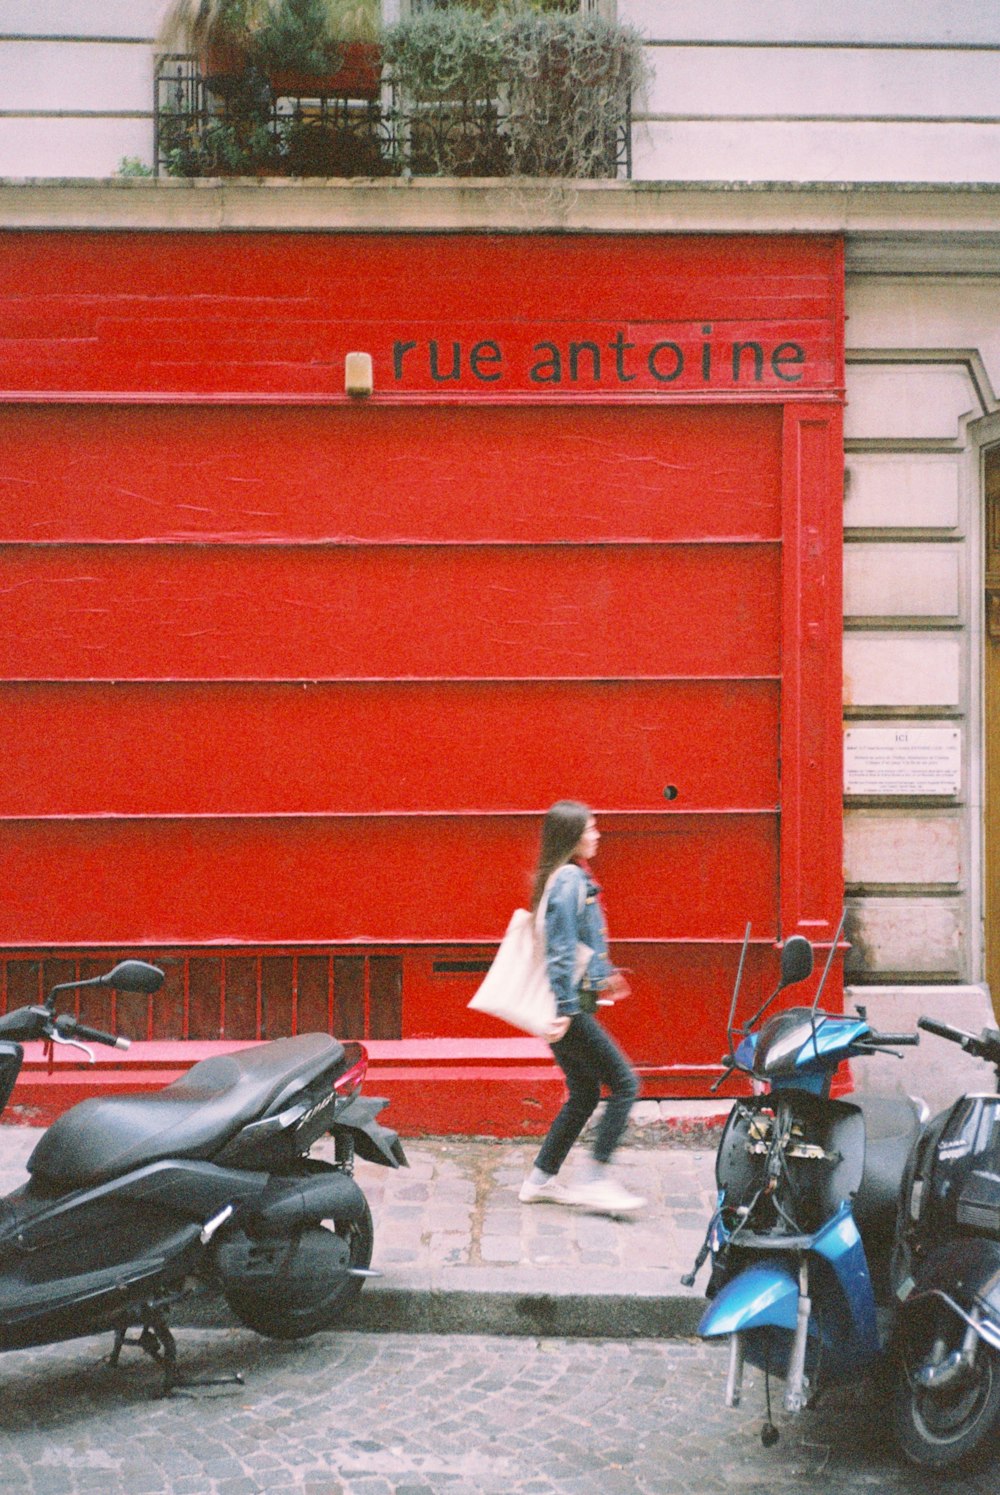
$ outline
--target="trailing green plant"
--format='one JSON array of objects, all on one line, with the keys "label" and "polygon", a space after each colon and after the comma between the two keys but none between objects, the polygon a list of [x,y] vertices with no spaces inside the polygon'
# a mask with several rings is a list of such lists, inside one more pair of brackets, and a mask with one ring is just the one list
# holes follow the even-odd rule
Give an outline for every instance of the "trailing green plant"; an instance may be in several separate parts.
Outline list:
[{"label": "trailing green plant", "polygon": [[615,175],[619,135],[625,124],[630,98],[645,86],[648,69],[641,37],[635,29],[592,14],[543,14],[522,10],[510,16],[504,28],[509,111],[506,124],[515,172],[531,176],[589,178]]},{"label": "trailing green plant", "polygon": [[384,58],[394,85],[394,124],[404,167],[419,175],[504,175],[510,170],[508,142],[500,127],[499,110],[505,75],[503,15],[464,6],[415,12],[386,30]]},{"label": "trailing green plant", "polygon": [[647,70],[641,37],[633,28],[588,15],[516,0],[485,0],[484,4],[424,7],[385,31],[384,53],[395,90],[394,122],[404,166],[417,175],[523,175],[574,178],[615,176],[620,134],[625,127],[630,97],[646,82]]},{"label": "trailing green plant", "polygon": [[395,82],[415,104],[472,100],[494,97],[504,81],[504,15],[500,12],[489,13],[466,5],[417,11],[387,29],[384,45],[385,59],[392,70]]}]

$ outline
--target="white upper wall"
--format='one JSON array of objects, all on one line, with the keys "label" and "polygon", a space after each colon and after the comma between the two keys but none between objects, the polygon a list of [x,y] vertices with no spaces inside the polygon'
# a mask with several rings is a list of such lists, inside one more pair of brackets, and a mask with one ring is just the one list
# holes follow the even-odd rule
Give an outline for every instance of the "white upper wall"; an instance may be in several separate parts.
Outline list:
[{"label": "white upper wall", "polygon": [[620,0],[619,14],[635,23],[646,37],[655,79],[635,110],[634,177],[652,180],[997,182],[1000,178],[1000,4],[993,0],[801,0],[770,0],[765,6],[741,0]]},{"label": "white upper wall", "polygon": [[[618,0],[618,15],[636,25],[647,39],[654,80],[635,112],[633,175],[640,180],[1000,182],[1000,0],[756,0]],[[153,40],[167,0],[0,0],[0,177],[112,175],[125,155],[152,161]]]},{"label": "white upper wall", "polygon": [[686,42],[703,40],[769,43],[791,41],[800,44],[857,43],[864,44],[902,44],[923,43],[948,45],[979,44],[996,45],[1000,31],[1000,16],[995,0],[835,0],[729,0],[618,0],[618,16],[633,23],[649,38]]},{"label": "white upper wall", "polygon": [[113,176],[124,157],[136,157],[151,165],[153,153],[153,70],[154,40],[167,0],[0,0],[0,177]]}]

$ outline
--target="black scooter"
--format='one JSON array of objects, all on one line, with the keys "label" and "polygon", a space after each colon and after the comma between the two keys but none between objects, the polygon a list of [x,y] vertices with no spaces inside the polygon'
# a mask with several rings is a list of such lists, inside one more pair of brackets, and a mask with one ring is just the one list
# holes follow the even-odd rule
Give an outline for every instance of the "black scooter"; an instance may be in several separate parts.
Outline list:
[{"label": "black scooter", "polygon": [[[359,1095],[368,1061],[364,1046],[316,1033],[271,1042],[196,1063],[188,1073],[156,1094],[87,1099],[66,1112],[44,1133],[28,1160],[29,1182],[0,1201],[0,1351],[39,1345],[108,1330],[115,1335],[111,1361],[115,1365],[125,1344],[135,1344],[162,1365],[164,1394],[179,1385],[208,1384],[181,1380],[167,1317],[171,1306],[194,1291],[221,1291],[236,1318],[256,1332],[280,1338],[300,1338],[337,1324],[361,1290],[373,1252],[373,1224],[366,1198],[352,1176],[354,1156],[395,1168],[407,1164],[399,1138],[375,1119],[386,1102]],[[128,1048],[128,1040],[89,1027],[55,1009],[59,993],[95,986],[148,995],[160,989],[164,972],[140,960],[125,960],[100,977],[57,985],[42,1003],[0,1016],[0,1110],[6,1105],[22,1065],[24,1041],[77,1046],[93,1058],[85,1042]],[[307,1158],[310,1146],[327,1132],[334,1137],[334,1163]]]},{"label": "black scooter", "polygon": [[[1000,1094],[965,1094],[928,1124],[911,1153],[903,1183],[893,1265],[893,1284],[902,1308],[897,1328],[898,1372],[894,1396],[894,1426],[903,1453],[915,1464],[938,1469],[987,1457],[996,1450],[995,1435],[1000,1422]],[[918,1026],[995,1065],[1000,1082],[1000,1030],[986,1029],[978,1036],[922,1016]]]}]

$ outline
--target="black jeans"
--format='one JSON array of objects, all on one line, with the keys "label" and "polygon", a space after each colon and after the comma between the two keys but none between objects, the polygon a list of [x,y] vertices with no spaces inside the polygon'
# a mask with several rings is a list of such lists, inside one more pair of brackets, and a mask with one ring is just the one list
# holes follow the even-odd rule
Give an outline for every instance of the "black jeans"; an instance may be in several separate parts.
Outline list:
[{"label": "black jeans", "polygon": [[638,1080],[626,1057],[594,1016],[580,1012],[572,1017],[568,1031],[552,1048],[553,1055],[565,1076],[569,1093],[566,1101],[552,1124],[535,1161],[535,1167],[546,1173],[556,1175],[599,1101],[602,1081],[611,1093],[596,1132],[593,1154],[596,1163],[607,1163],[622,1136],[638,1087]]}]

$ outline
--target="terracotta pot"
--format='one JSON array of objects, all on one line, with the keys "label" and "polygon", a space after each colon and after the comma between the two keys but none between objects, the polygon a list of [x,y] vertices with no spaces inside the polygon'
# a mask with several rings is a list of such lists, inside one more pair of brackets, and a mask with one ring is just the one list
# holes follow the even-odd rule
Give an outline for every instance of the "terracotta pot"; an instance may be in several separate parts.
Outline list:
[{"label": "terracotta pot", "polygon": [[198,54],[199,70],[207,88],[221,96],[226,96],[238,86],[246,71],[248,63],[248,54],[244,45],[232,38],[222,38],[205,42]]},{"label": "terracotta pot", "polygon": [[353,42],[343,46],[343,65],[335,72],[324,75],[312,75],[292,70],[270,72],[269,80],[273,93],[278,96],[316,97],[322,95],[345,95],[350,97],[374,99],[380,91],[382,62],[381,47],[376,43]]}]

